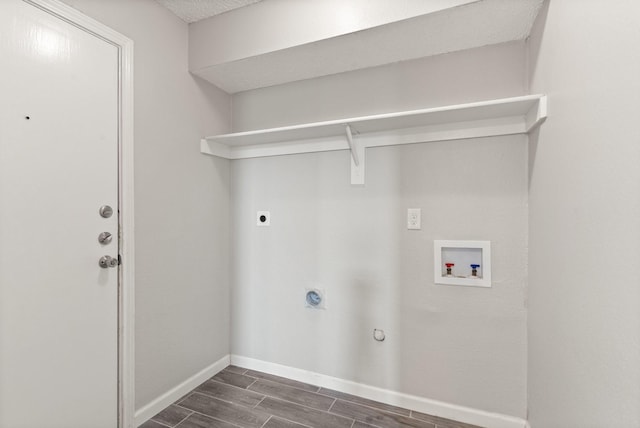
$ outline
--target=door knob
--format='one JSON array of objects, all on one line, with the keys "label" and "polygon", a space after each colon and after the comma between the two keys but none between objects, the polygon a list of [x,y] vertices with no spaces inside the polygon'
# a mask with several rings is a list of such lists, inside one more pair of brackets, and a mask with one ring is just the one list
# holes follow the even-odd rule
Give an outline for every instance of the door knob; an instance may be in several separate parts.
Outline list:
[{"label": "door knob", "polygon": [[103,256],[99,259],[99,266],[102,268],[112,268],[117,266],[118,264],[118,259],[107,255]]}]

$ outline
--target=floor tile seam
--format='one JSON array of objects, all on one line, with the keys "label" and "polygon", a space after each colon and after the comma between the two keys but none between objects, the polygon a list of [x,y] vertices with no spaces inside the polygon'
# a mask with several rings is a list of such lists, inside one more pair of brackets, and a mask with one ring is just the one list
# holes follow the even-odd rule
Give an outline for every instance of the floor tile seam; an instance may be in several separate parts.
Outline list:
[{"label": "floor tile seam", "polygon": [[446,426],[445,425],[441,425],[436,421],[430,421],[422,419],[412,418],[411,419],[413,420],[424,423],[436,425],[440,426],[440,428],[446,428]]},{"label": "floor tile seam", "polygon": [[[328,409],[322,409],[314,407],[297,402],[291,401],[281,397],[276,396],[266,395],[265,398],[270,398],[285,402],[291,404],[297,405],[303,407],[313,410],[326,413],[330,413]],[[330,409],[333,404],[333,403],[329,407]],[[261,402],[265,400],[263,398],[263,400]],[[342,415],[338,415],[336,416],[340,416]],[[349,419],[351,418],[346,418]]]},{"label": "floor tile seam", "polygon": [[[434,415],[424,414],[438,420],[429,420],[413,416],[414,411],[413,410],[411,418],[418,421],[425,422],[435,424],[439,428],[449,428],[448,425],[451,421],[452,422],[463,427],[467,426],[470,428],[475,428],[476,426],[465,424],[461,422],[450,419],[439,417]],[[444,419],[444,425],[441,423]],[[476,428],[481,428],[480,426]]]},{"label": "floor tile seam", "polygon": [[[386,427],[382,425],[378,425],[371,421],[367,420],[365,419],[367,418],[359,418],[354,416],[352,419],[354,419],[354,423],[355,425],[355,421],[377,428],[386,428]],[[332,412],[327,412],[333,415],[340,416],[347,418],[349,418],[347,416]],[[427,423],[431,423],[432,422],[422,421],[417,419],[413,419],[419,422]],[[401,416],[406,416],[404,415],[398,415]],[[377,409],[372,409],[375,410],[379,410]]]},{"label": "floor tile seam", "polygon": [[[302,404],[298,402],[294,402],[286,399],[279,396],[272,395],[262,392],[258,392],[252,389],[246,389],[249,391],[259,394],[272,398],[284,401],[298,405],[321,411],[328,412],[331,407],[332,407],[336,400],[335,398],[312,392],[304,390],[300,390],[299,388],[294,388],[300,391],[306,392],[310,394],[314,394],[323,397],[329,398],[335,400],[331,404],[327,409],[319,408],[314,407]],[[283,383],[279,385],[284,385]]]},{"label": "floor tile seam", "polygon": [[286,421],[289,422],[306,427],[307,428],[314,428],[313,426],[309,425],[299,422],[294,421],[281,416],[276,415],[272,415],[272,417],[275,417]]},{"label": "floor tile seam", "polygon": [[320,394],[319,392],[322,387],[310,384],[304,384],[318,389],[314,390],[316,391],[312,391],[308,389],[303,388],[286,383],[271,379],[263,378],[257,378],[257,381],[262,380],[268,382],[276,383],[280,385],[295,389],[301,391],[325,396],[323,395],[325,394]]},{"label": "floor tile seam", "polygon": [[269,396],[265,395],[264,395],[262,399],[251,408],[256,409],[257,409],[257,407]]},{"label": "floor tile seam", "polygon": [[197,411],[196,411],[182,406],[178,406],[184,409],[188,410],[192,412],[189,416],[189,417],[195,414],[202,416],[221,422],[226,423],[232,426],[239,428],[247,428],[242,426],[213,416],[208,414]]},{"label": "floor tile seam", "polygon": [[155,417],[155,416],[150,419],[150,420],[158,424],[168,428],[173,428],[176,426],[167,425],[166,423],[159,421],[153,418]]},{"label": "floor tile seam", "polygon": [[322,412],[329,412],[329,410],[333,404],[333,403],[326,408],[323,406],[322,408],[313,406],[308,404],[304,404],[299,402],[294,401],[278,396],[268,395],[268,394],[264,397],[266,398],[270,398],[280,400],[284,402],[292,404],[301,406]]},{"label": "floor tile seam", "polygon": [[[230,387],[235,388],[241,391],[246,390],[247,390],[249,386],[253,385],[258,379],[254,377],[254,381],[246,387],[243,387],[218,380],[213,377],[209,379],[205,383],[209,381],[215,382],[215,383]],[[192,390],[193,391],[197,390],[202,384]]]},{"label": "floor tile seam", "polygon": [[243,389],[248,390],[249,390],[249,388],[257,382],[258,382],[259,378],[255,378],[255,379],[252,383],[248,385]]},{"label": "floor tile seam", "polygon": [[[356,422],[361,422],[372,425],[370,423],[357,417],[350,417],[350,418],[344,415],[329,411],[328,413],[335,416],[339,416],[345,418],[351,419],[355,422],[352,423],[352,427],[355,423]],[[376,427],[379,428],[385,428],[383,427]]]},{"label": "floor tile seam", "polygon": [[190,413],[181,420],[178,423],[174,425],[174,428],[176,428],[183,422],[191,416],[194,412],[193,410],[187,409],[192,413]]},{"label": "floor tile seam", "polygon": [[[355,421],[360,422],[368,426],[370,426],[376,428],[389,428],[382,425],[377,425],[376,423],[369,421],[359,419],[355,419]],[[425,422],[433,425],[433,428],[447,428],[441,426],[439,427],[434,423],[423,421],[419,421],[421,422]],[[426,428],[431,428],[429,427],[423,427]]]},{"label": "floor tile seam", "polygon": [[[357,419],[356,417],[355,421],[357,421],[369,426],[376,428],[386,428],[386,427],[379,425],[377,425],[369,421]],[[354,423],[355,425],[355,422]]]},{"label": "floor tile seam", "polygon": [[[412,418],[412,417],[405,414],[390,411],[381,409],[377,407],[374,407],[364,404],[339,398],[331,397],[336,399],[336,401],[340,401],[356,405],[370,409],[382,412],[387,414],[408,417],[418,421],[426,422],[435,423],[435,422],[426,421],[421,419],[416,418]],[[409,409],[405,409],[407,410],[412,411]]]},{"label": "floor tile seam", "polygon": [[[192,395],[195,390],[196,389],[194,389],[190,391],[185,395],[177,401],[171,404],[175,405],[178,405]],[[167,407],[169,407],[168,405]]]},{"label": "floor tile seam", "polygon": [[[410,418],[420,421],[425,422],[432,423],[437,425],[439,421],[435,420],[429,420],[414,416],[414,413],[420,413],[435,419],[444,420],[442,419],[446,420],[446,418],[444,418],[434,415],[418,412],[414,410],[410,410],[410,414],[411,414]],[[446,428],[446,426],[444,426],[440,425],[440,428]],[[456,422],[456,421],[451,420],[451,421]]]},{"label": "floor tile seam", "polygon": [[[227,371],[231,373],[235,373],[238,374],[243,375],[249,371],[247,368],[231,364],[230,365],[221,370],[222,371]],[[232,370],[228,370],[229,366],[230,368],[231,366],[235,367],[243,371],[240,373],[233,372]]]},{"label": "floor tile seam", "polygon": [[444,424],[444,425],[437,422],[433,422],[436,426],[436,428],[482,428],[482,427],[474,425],[467,424],[460,422],[456,423],[458,424],[453,426],[452,425]]},{"label": "floor tile seam", "polygon": [[[231,401],[227,401],[215,396],[198,391],[194,390],[190,395],[197,394],[202,395],[208,398],[210,398],[223,403],[225,404],[229,404],[247,409],[249,410],[254,408],[263,401],[266,397],[267,396],[263,396],[260,401],[256,405],[252,406],[246,406],[246,405]],[[177,405],[186,409],[189,410],[193,411],[192,409],[176,404]]]},{"label": "floor tile seam", "polygon": [[[332,398],[346,402],[362,406],[381,411],[388,413],[408,417],[414,412],[410,409],[406,409],[398,407],[399,408],[408,411],[410,415],[402,414],[404,413],[393,412],[388,410],[384,410],[380,408],[365,404],[334,396],[328,394],[324,394],[320,392],[317,394],[324,396]],[[364,398],[363,396],[358,398]],[[421,419],[415,418],[413,418],[419,420]],[[384,402],[380,404],[385,404]],[[393,405],[388,405],[391,406]],[[393,406],[396,407],[398,406]]]},{"label": "floor tile seam", "polygon": [[[194,392],[212,398],[214,398],[220,401],[227,403],[240,405],[244,407],[249,407],[236,402],[226,400],[210,393],[204,391],[198,390],[198,387],[191,392]],[[260,401],[262,401],[266,396],[265,394],[259,393],[255,391],[229,385],[221,382],[215,381],[215,382],[238,389],[239,392],[243,391],[247,392],[247,391],[255,394],[261,396]],[[254,407],[256,405],[250,407],[248,408]]]},{"label": "floor tile seam", "polygon": [[[448,422],[443,425],[442,421],[434,420],[428,420],[417,418],[411,418],[413,419],[422,422],[430,423],[438,426],[441,428],[446,428],[450,425],[449,424]],[[450,422],[458,423],[456,424],[460,425],[460,422],[454,421],[453,420]]]},{"label": "floor tile seam", "polygon": [[232,372],[224,372],[224,368],[223,371],[220,372],[208,379],[209,380],[213,380],[217,382],[222,383],[236,387],[244,389],[246,389],[246,387],[241,387],[237,385],[216,379],[215,379],[218,375],[226,373],[238,376],[246,377],[253,380],[250,385],[251,385],[256,382],[259,378],[257,377],[244,374],[240,374]]},{"label": "floor tile seam", "polygon": [[[352,418],[337,414],[329,412],[325,410],[320,410],[312,407],[297,403],[275,397],[270,397],[284,402],[297,405],[301,407],[319,412],[330,415],[339,417],[343,419],[350,420],[355,419],[353,418]],[[268,413],[271,413],[264,410],[262,410]],[[273,415],[279,417],[281,416],[275,415]],[[291,421],[297,423],[299,422]]]},{"label": "floor tile seam", "polygon": [[334,398],[334,400],[327,410],[327,412],[331,412],[331,410],[337,401],[337,398]]},{"label": "floor tile seam", "polygon": [[437,417],[433,415],[428,415],[431,416],[435,419],[433,420],[429,420],[413,416],[409,416],[410,419],[418,421],[430,423],[435,424],[439,421],[435,420]]},{"label": "floor tile seam", "polygon": [[177,424],[176,424],[174,428],[179,428],[179,426],[191,416],[195,413],[193,410],[188,409],[191,413],[182,420]]},{"label": "floor tile seam", "polygon": [[262,424],[260,428],[264,428],[267,423],[273,418],[273,415],[269,415],[269,416],[266,421]]},{"label": "floor tile seam", "polygon": [[[263,374],[268,376],[272,376],[275,378],[257,377],[258,381],[259,380],[263,380],[268,381],[300,390],[307,392],[315,393],[319,393],[319,392],[322,387],[317,385],[310,384],[305,382],[296,381],[292,379],[284,378],[285,380],[290,381],[298,382],[300,384],[306,385],[310,387],[317,388],[314,392],[307,389],[295,386],[275,379],[276,378],[282,378],[281,376],[273,375],[269,373],[257,371],[258,370],[252,370],[248,369],[244,372],[246,373],[250,371],[257,373]],[[256,376],[247,375],[245,376],[252,377],[256,377]]]},{"label": "floor tile seam", "polygon": [[[260,393],[252,389],[247,389],[247,391],[255,392],[257,394],[262,394],[263,396],[259,403],[254,406],[254,408],[259,406],[264,400],[264,399],[268,397],[271,398],[275,398],[282,399],[276,396],[264,393],[265,392]],[[284,401],[286,401],[285,399]]]}]

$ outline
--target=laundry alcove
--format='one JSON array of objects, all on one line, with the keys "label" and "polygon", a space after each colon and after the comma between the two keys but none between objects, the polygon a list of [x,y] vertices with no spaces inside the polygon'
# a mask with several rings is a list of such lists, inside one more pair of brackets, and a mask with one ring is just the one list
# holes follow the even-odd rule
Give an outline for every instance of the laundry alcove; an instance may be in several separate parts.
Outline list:
[{"label": "laundry alcove", "polygon": [[432,108],[318,122],[205,137],[201,141],[201,153],[232,159],[240,159],[341,150],[351,150],[351,184],[365,184],[365,148],[507,135],[527,134],[545,121],[547,114],[546,97],[542,95],[525,96]]}]

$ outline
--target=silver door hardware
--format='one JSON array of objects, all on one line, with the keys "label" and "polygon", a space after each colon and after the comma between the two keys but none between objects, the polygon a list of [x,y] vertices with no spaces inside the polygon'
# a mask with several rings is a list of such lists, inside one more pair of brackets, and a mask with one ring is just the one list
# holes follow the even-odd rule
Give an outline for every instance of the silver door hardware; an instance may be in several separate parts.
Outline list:
[{"label": "silver door hardware", "polygon": [[100,215],[104,218],[109,218],[111,217],[113,213],[113,209],[109,206],[108,205],[104,205],[100,207],[99,210]]},{"label": "silver door hardware", "polygon": [[112,240],[112,234],[108,232],[101,232],[98,238],[99,243],[105,245],[109,244]]},{"label": "silver door hardware", "polygon": [[101,268],[112,268],[118,266],[118,258],[112,258],[111,256],[105,255],[106,256],[102,256],[99,260],[99,264]]}]

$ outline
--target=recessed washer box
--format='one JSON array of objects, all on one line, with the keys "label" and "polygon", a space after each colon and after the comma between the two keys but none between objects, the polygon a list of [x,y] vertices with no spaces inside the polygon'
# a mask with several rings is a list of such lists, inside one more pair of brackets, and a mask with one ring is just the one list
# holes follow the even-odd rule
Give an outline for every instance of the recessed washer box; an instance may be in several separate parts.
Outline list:
[{"label": "recessed washer box", "polygon": [[[434,240],[434,281],[436,284],[481,287],[491,287],[491,250],[490,241]],[[446,272],[449,267],[451,269],[451,273]],[[476,274],[473,275],[474,266],[475,266]],[[448,267],[447,264],[454,264]]]}]

